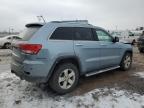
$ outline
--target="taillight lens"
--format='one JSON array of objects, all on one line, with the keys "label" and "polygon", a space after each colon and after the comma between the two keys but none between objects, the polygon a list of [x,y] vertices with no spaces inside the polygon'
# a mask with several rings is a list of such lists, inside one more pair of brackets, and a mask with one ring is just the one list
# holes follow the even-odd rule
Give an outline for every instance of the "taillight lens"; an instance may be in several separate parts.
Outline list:
[{"label": "taillight lens", "polygon": [[39,54],[37,53],[41,50],[42,46],[41,44],[19,44],[19,48],[23,51],[22,52],[29,54]]}]

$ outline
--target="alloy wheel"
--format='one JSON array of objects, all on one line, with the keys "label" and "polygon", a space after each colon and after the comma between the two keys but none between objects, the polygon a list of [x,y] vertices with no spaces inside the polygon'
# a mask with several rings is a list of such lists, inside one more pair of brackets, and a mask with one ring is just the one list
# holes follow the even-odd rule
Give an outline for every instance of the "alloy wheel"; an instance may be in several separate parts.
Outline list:
[{"label": "alloy wheel", "polygon": [[73,83],[74,85],[75,79],[75,74],[74,70],[70,69],[66,69],[62,71],[60,75],[58,80],[59,86],[63,89],[70,89],[68,88],[72,87]]},{"label": "alloy wheel", "polygon": [[128,55],[127,55],[124,60],[124,65],[127,70],[130,66],[132,61],[130,56]]}]

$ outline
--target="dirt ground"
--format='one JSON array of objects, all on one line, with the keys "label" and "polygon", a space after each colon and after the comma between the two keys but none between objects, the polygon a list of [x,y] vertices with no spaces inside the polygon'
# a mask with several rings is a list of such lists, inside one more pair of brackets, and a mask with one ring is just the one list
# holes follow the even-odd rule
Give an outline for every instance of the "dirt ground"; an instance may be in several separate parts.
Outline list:
[{"label": "dirt ground", "polygon": [[135,73],[140,72],[144,72],[144,54],[140,54],[136,46],[135,48],[134,46],[133,51],[134,51],[133,58],[133,63],[131,69],[128,71],[122,71],[119,69],[111,71],[104,73],[99,74],[94,76],[89,77],[85,77],[81,78],[80,82],[77,88],[73,93],[75,95],[80,95],[90,91],[97,88],[105,88],[105,87],[109,88],[113,88],[113,87],[121,89],[125,89],[129,91],[143,95],[144,93],[144,79],[133,76]]},{"label": "dirt ground", "polygon": [[[140,78],[137,77],[132,74],[134,74],[138,72],[144,72],[144,54],[140,54],[137,49],[138,48],[134,47],[134,51],[133,60],[132,68],[128,71],[122,71],[118,69],[116,70],[111,71],[104,73],[99,74],[94,76],[88,77],[83,77],[81,78],[77,88],[71,93],[70,94],[70,95],[75,96],[84,94],[88,92],[97,88],[114,88],[125,89],[132,92],[135,92],[142,95],[144,94],[144,79]],[[0,65],[5,64],[9,64],[10,62],[10,58],[11,52],[8,50],[6,50],[0,49]]]}]

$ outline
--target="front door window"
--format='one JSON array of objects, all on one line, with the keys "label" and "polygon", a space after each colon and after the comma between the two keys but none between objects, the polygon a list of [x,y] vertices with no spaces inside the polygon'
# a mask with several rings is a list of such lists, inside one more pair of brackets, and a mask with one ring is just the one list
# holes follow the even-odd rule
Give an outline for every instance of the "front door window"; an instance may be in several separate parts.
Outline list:
[{"label": "front door window", "polygon": [[112,42],[112,38],[109,34],[102,30],[96,30],[97,38],[98,36],[99,41],[103,41]]}]

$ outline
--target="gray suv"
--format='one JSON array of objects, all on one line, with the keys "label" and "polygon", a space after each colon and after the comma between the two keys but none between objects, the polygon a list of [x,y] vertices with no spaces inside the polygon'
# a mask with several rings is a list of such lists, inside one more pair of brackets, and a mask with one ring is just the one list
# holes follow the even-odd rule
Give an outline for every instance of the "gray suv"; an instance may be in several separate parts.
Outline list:
[{"label": "gray suv", "polygon": [[26,24],[26,30],[20,36],[23,40],[12,43],[13,49],[12,53],[11,72],[14,73],[21,78],[31,82],[42,83],[48,83],[53,90],[61,94],[67,93],[71,91],[75,88],[78,83],[79,78],[83,75],[88,76],[94,75],[100,73],[119,68],[126,70],[130,69],[132,62],[132,49],[131,45],[120,43],[118,37],[112,37],[108,32],[103,29],[99,27],[94,26],[83,20],[79,21],[53,21],[45,24],[37,23]]}]

